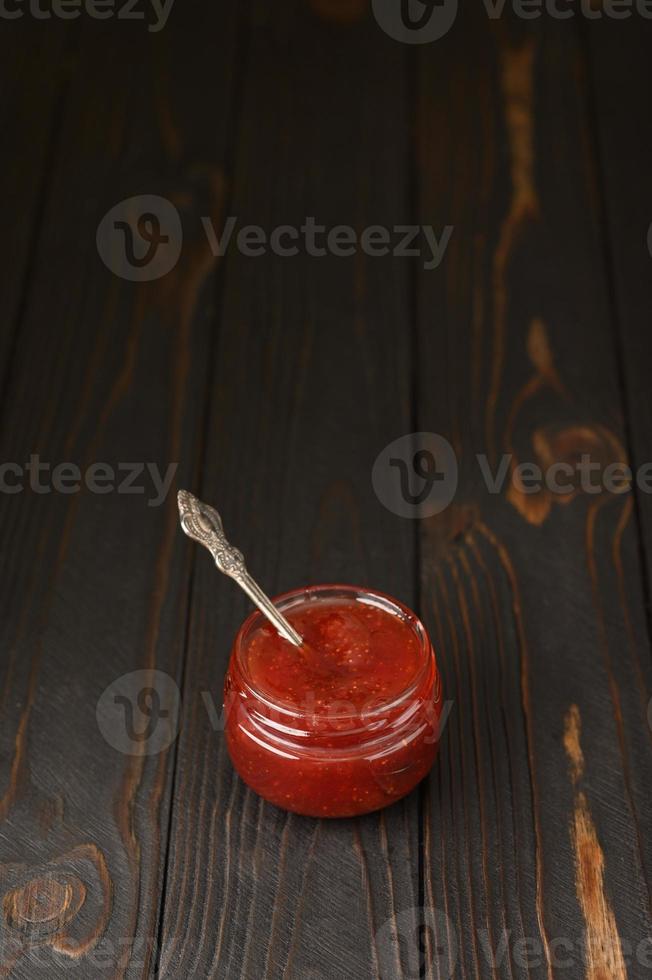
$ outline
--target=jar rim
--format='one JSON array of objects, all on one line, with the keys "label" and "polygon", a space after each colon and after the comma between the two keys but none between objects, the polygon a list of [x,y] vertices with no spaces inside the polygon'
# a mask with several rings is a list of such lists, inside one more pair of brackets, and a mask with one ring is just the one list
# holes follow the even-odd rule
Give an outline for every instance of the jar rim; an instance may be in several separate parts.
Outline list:
[{"label": "jar rim", "polygon": [[[418,639],[421,661],[417,670],[407,686],[390,701],[385,701],[376,707],[336,713],[339,722],[363,717],[367,721],[383,718],[404,706],[412,696],[416,695],[430,671],[433,654],[432,646],[425,627],[417,615],[406,605],[388,594],[362,586],[338,584],[321,584],[297,588],[273,597],[272,601],[283,612],[310,601],[331,600],[338,598],[352,599],[374,605],[398,617],[410,627]],[[252,680],[245,655],[246,642],[254,631],[267,621],[260,611],[254,610],[240,627],[234,641],[233,660],[236,664],[240,675],[239,679],[248,695],[266,708],[288,718],[305,719],[310,717],[310,711],[288,701],[262,693]]]}]

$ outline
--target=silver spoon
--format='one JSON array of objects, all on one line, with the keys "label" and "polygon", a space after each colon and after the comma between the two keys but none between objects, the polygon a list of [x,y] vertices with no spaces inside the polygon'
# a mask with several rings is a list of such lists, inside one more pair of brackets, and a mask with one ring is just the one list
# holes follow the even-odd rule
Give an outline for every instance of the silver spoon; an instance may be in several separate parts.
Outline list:
[{"label": "silver spoon", "polygon": [[177,497],[182,528],[187,536],[206,547],[211,553],[219,570],[233,579],[252,600],[273,625],[280,635],[296,646],[301,647],[303,643],[302,638],[261,589],[247,571],[242,553],[228,542],[225,536],[221,517],[214,508],[204,503],[188,491],[180,490]]}]

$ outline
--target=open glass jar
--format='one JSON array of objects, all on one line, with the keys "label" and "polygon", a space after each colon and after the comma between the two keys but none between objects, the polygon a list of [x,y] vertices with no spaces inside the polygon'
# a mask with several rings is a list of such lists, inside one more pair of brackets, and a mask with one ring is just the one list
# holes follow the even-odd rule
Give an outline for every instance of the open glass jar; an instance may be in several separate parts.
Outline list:
[{"label": "open glass jar", "polygon": [[351,586],[323,585],[288,592],[273,601],[306,641],[300,650],[279,636],[259,611],[249,616],[236,636],[225,684],[226,740],[236,771],[251,788],[273,804],[304,815],[319,817],[343,817],[369,812],[391,804],[411,791],[430,769],[436,755],[442,700],[441,682],[431,644],[422,623],[408,608],[384,594]]}]

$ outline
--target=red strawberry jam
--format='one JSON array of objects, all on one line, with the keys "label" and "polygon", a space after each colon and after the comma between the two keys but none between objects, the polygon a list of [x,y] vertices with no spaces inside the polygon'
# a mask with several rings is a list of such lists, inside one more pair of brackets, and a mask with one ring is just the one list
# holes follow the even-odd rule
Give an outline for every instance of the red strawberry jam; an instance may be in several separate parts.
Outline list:
[{"label": "red strawberry jam", "polygon": [[283,639],[260,613],[254,613],[244,624],[236,639],[225,686],[227,746],[236,769],[253,790],[274,804],[305,815],[329,817],[356,815],[383,807],[406,795],[427,774],[435,757],[442,700],[439,677],[428,636],[416,616],[399,603],[384,595],[344,586],[321,586],[289,593],[275,602],[305,641],[300,649]]}]

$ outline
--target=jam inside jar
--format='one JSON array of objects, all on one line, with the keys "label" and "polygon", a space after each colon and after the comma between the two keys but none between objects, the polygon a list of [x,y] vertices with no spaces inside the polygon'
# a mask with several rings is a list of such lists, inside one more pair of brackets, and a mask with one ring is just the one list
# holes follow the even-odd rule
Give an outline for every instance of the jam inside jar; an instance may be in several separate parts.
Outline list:
[{"label": "jam inside jar", "polygon": [[273,601],[304,639],[301,650],[282,638],[258,611],[251,615],[237,632],[225,683],[226,740],[231,760],[243,780],[262,797],[279,807],[312,817],[340,817],[357,815],[386,807],[410,792],[428,772],[436,756],[442,701],[441,683],[429,637],[419,619],[403,604],[380,593],[350,586],[324,585],[292,591]]}]

